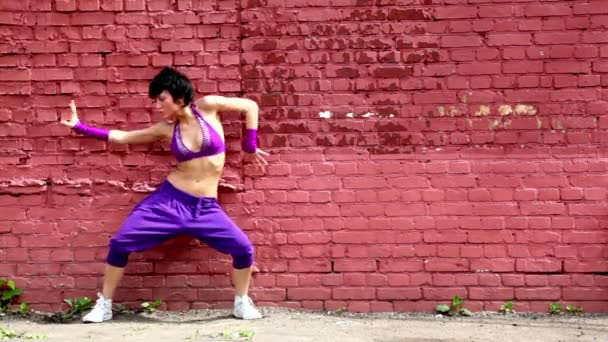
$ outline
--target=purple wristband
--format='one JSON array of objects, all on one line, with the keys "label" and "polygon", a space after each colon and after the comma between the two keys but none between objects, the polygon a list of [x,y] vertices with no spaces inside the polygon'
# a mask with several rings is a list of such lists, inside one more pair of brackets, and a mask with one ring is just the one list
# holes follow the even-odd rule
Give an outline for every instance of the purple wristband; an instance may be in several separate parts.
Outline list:
[{"label": "purple wristband", "polygon": [[247,129],[246,135],[243,144],[243,150],[248,153],[255,153],[257,150],[257,129]]},{"label": "purple wristband", "polygon": [[109,140],[109,130],[86,125],[79,121],[73,128],[74,131],[80,134],[88,136],[94,137],[101,140]]}]

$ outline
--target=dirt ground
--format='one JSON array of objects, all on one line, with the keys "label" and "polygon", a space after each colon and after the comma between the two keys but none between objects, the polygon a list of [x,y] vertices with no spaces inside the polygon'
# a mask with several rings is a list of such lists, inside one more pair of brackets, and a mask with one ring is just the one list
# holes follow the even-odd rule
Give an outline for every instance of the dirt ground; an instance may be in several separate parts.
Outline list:
[{"label": "dirt ground", "polygon": [[[283,342],[359,341],[414,342],[447,341],[527,341],[608,341],[608,315],[587,315],[550,316],[545,314],[521,314],[503,315],[492,313],[477,313],[472,317],[450,318],[418,313],[392,313],[370,314],[332,313],[313,312],[281,308],[262,308],[265,318],[255,321],[243,321],[232,318],[227,310],[203,310],[183,312],[158,312],[151,314],[120,314],[112,321],[100,324],[82,324],[77,321],[61,324],[46,322],[43,316],[34,316],[27,319],[11,316],[0,317],[0,328],[8,328],[20,333],[44,335],[40,341],[58,342],[77,341],[144,341],[149,342],[164,341],[246,341]],[[25,339],[12,339],[19,342]]]}]

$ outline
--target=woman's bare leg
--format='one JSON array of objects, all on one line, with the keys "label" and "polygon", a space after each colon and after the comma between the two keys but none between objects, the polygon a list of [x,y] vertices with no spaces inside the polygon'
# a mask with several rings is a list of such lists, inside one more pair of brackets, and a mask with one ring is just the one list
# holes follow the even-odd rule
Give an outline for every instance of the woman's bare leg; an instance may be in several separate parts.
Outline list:
[{"label": "woman's bare leg", "polygon": [[115,291],[121,280],[124,274],[125,268],[116,267],[108,264],[106,267],[104,276],[103,289],[102,293],[105,299],[112,299],[114,295]]},{"label": "woman's bare leg", "polygon": [[242,296],[247,294],[251,279],[252,267],[242,269],[233,269],[233,273],[232,277],[235,290],[237,296]]}]

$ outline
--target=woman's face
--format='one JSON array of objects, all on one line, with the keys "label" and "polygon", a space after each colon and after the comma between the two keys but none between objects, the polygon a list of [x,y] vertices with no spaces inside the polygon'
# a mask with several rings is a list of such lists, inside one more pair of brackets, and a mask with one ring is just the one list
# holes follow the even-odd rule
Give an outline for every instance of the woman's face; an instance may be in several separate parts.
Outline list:
[{"label": "woman's face", "polygon": [[181,104],[182,100],[178,100],[178,103],[174,102],[173,98],[169,92],[165,90],[156,98],[156,105],[158,109],[162,112],[164,119],[172,121],[176,119],[179,112],[183,107]]}]

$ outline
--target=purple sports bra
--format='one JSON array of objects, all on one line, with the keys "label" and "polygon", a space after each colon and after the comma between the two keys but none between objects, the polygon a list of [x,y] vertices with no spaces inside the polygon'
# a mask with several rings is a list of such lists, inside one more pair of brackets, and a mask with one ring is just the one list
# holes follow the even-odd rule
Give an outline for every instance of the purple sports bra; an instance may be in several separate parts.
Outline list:
[{"label": "purple sports bra", "polygon": [[192,151],[184,145],[178,123],[175,124],[171,146],[171,150],[177,161],[182,162],[197,158],[215,155],[225,152],[226,146],[220,135],[203,117],[196,108],[192,107],[191,108],[200,125],[202,134],[202,140],[201,149],[196,152]]}]

